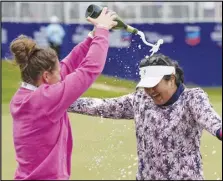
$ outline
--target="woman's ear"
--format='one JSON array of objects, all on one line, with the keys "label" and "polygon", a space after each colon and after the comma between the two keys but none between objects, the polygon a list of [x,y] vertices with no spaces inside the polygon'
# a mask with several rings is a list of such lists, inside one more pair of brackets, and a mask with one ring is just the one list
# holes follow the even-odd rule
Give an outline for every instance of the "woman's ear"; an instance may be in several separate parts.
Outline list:
[{"label": "woman's ear", "polygon": [[176,81],[176,78],[174,74],[172,74],[171,77],[170,81],[171,79],[171,85],[174,86]]},{"label": "woman's ear", "polygon": [[48,85],[50,77],[50,73],[48,71],[44,71],[42,75],[42,79],[43,83],[47,83]]},{"label": "woman's ear", "polygon": [[171,75],[171,80],[175,81],[176,78],[174,74]]}]

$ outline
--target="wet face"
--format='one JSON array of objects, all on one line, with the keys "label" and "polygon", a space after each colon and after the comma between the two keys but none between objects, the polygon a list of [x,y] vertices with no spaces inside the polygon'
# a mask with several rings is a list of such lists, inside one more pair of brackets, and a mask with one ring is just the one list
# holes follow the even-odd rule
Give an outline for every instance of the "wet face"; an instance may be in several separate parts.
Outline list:
[{"label": "wet face", "polygon": [[151,97],[156,105],[162,105],[166,103],[172,96],[175,92],[177,88],[176,84],[175,83],[175,77],[172,75],[170,80],[168,80],[162,79],[155,87],[151,88],[144,88],[145,92]]},{"label": "wet face", "polygon": [[55,68],[52,72],[46,71],[43,72],[42,77],[43,83],[46,83],[52,85],[50,84],[55,84],[59,82],[61,80],[60,71],[60,65],[58,60],[55,67]]}]

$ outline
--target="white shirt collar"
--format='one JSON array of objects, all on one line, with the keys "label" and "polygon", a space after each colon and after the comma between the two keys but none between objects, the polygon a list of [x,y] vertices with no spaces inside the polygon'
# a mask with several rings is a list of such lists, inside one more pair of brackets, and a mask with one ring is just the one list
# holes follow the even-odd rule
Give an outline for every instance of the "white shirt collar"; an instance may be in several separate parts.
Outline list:
[{"label": "white shirt collar", "polygon": [[21,87],[22,87],[29,90],[33,90],[33,91],[37,89],[37,87],[28,83],[24,82],[22,82]]}]

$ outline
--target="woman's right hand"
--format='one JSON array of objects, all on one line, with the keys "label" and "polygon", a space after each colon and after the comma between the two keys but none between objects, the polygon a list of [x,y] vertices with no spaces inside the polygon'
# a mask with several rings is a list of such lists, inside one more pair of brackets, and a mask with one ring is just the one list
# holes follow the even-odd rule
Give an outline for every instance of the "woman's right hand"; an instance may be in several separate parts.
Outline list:
[{"label": "woman's right hand", "polygon": [[104,7],[101,13],[98,17],[99,18],[94,19],[90,17],[87,17],[87,20],[93,24],[97,27],[102,27],[109,30],[110,29],[117,25],[117,23],[118,22],[114,21],[117,17],[117,14],[113,11],[107,11],[107,7]]}]

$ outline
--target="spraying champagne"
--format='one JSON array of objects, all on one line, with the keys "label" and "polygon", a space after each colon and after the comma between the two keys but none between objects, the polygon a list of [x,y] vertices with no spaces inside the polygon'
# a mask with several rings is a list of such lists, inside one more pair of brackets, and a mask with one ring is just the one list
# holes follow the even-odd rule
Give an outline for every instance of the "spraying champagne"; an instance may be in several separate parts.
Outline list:
[{"label": "spraying champagne", "polygon": [[[156,44],[152,44],[146,41],[144,33],[133,27],[129,25],[124,23],[119,16],[114,20],[118,22],[118,24],[114,27],[111,29],[123,29],[130,33],[139,35],[144,43],[149,46],[153,48],[150,49],[151,55],[151,56],[158,51],[161,44],[163,44],[163,39],[159,39]],[[101,14],[103,7],[92,4],[90,5],[89,5],[85,13],[85,17],[88,18],[86,17],[96,18]]]}]

